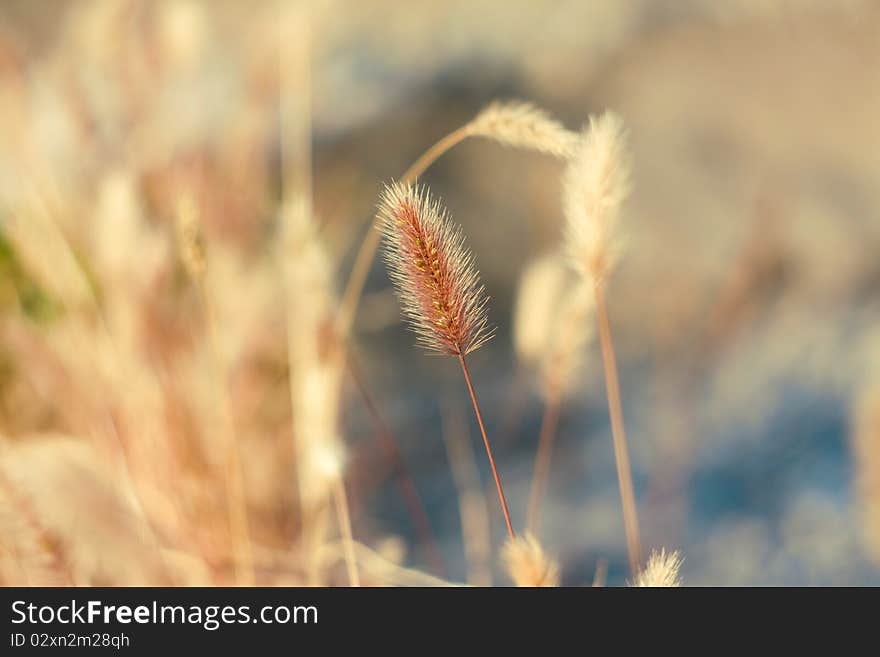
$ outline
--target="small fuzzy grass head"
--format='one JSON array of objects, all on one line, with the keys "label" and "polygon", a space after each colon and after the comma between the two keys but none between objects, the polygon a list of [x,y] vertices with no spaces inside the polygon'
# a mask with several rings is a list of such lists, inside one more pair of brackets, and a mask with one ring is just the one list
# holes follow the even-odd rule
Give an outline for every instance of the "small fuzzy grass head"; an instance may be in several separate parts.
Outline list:
[{"label": "small fuzzy grass head", "polygon": [[576,268],[582,273],[599,283],[605,279],[616,261],[618,250],[618,232],[617,227],[621,206],[630,190],[630,166],[623,121],[611,111],[599,117],[591,117],[583,131],[564,175],[564,207],[566,219],[566,237],[568,252]]},{"label": "small fuzzy grass head", "polygon": [[513,326],[513,343],[516,354],[523,363],[533,366],[538,363],[551,346],[557,312],[563,300],[569,271],[565,259],[556,253],[550,253],[535,260],[526,266],[521,277],[514,307]]},{"label": "small fuzzy grass head", "polygon": [[570,390],[575,379],[574,375],[583,360],[584,347],[593,335],[594,322],[588,321],[595,305],[593,290],[582,277],[571,271],[566,259],[560,254],[552,253],[541,257],[527,266],[521,278],[515,306],[513,329],[514,347],[518,357],[524,364],[538,369],[544,394],[548,397],[553,394],[566,395]]},{"label": "small fuzzy grass head", "polygon": [[557,563],[546,555],[542,547],[535,536],[527,532],[525,535],[514,539],[508,539],[502,550],[502,558],[509,573],[517,587],[558,587],[560,582],[559,567]]},{"label": "small fuzzy grass head", "polygon": [[410,328],[417,334],[419,344],[432,353],[462,356],[477,349],[492,337],[492,331],[488,326],[486,312],[488,300],[476,269],[473,256],[465,246],[460,228],[453,225],[448,214],[437,201],[432,200],[426,187],[418,188],[393,182],[383,190],[378,211],[379,227],[385,238],[384,258]]},{"label": "small fuzzy grass head", "polygon": [[578,141],[576,134],[568,130],[546,112],[527,102],[519,101],[494,101],[482,110],[469,125],[472,134],[492,139],[508,146],[535,150],[563,159],[571,155]]},{"label": "small fuzzy grass head", "polygon": [[635,583],[635,587],[680,587],[679,570],[683,560],[678,550],[668,554],[664,548],[660,550],[652,552],[646,567],[638,576]]},{"label": "small fuzzy grass head", "polygon": [[576,381],[575,374],[583,362],[586,344],[593,338],[595,322],[589,321],[595,310],[595,300],[592,288],[581,278],[568,285],[563,297],[554,312],[553,319],[554,328],[551,341],[540,362],[540,371],[544,395],[557,394],[564,397],[570,393]]}]

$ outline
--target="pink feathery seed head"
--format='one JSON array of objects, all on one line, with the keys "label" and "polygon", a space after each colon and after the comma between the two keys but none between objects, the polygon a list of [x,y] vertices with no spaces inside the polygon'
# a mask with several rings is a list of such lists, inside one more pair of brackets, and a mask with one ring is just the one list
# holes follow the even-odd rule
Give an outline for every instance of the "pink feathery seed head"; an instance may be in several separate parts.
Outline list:
[{"label": "pink feathery seed head", "polygon": [[487,325],[486,307],[488,300],[476,269],[473,256],[467,249],[460,229],[454,226],[445,210],[430,197],[426,187],[417,188],[393,182],[382,193],[378,211],[379,227],[385,238],[384,257],[410,328],[417,334],[419,344],[431,352],[460,356],[476,350],[493,336]]}]

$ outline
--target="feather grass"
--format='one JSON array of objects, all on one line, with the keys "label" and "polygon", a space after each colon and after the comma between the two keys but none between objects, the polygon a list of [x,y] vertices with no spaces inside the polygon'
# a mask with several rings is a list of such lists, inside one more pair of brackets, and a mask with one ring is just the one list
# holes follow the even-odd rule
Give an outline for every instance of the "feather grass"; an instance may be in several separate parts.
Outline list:
[{"label": "feather grass", "polygon": [[555,560],[548,557],[536,537],[532,534],[527,532],[523,537],[508,539],[502,550],[502,557],[509,575],[518,587],[558,587],[560,582],[559,567]]},{"label": "feather grass", "polygon": [[679,572],[683,559],[678,551],[669,553],[664,549],[652,553],[644,570],[640,572],[635,582],[635,587],[681,587],[681,582],[679,576]]},{"label": "feather grass", "polygon": [[638,517],[622,409],[616,360],[606,300],[605,284],[619,254],[619,235],[618,224],[621,206],[629,191],[630,185],[629,161],[623,124],[618,115],[608,112],[598,118],[592,118],[582,132],[578,144],[564,175],[564,205],[567,225],[566,244],[570,259],[586,284],[593,287],[606,386],[606,390],[630,566],[634,576],[638,574],[641,560]]},{"label": "feather grass", "polygon": [[379,205],[378,224],[386,243],[385,258],[390,277],[395,286],[404,314],[422,346],[430,352],[457,357],[462,370],[490,463],[509,536],[515,537],[506,498],[485,427],[465,356],[487,342],[493,334],[487,323],[486,308],[488,302],[471,254],[467,249],[460,229],[453,226],[448,215],[439,204],[431,199],[425,187],[420,191],[410,186],[393,184],[385,188]]}]

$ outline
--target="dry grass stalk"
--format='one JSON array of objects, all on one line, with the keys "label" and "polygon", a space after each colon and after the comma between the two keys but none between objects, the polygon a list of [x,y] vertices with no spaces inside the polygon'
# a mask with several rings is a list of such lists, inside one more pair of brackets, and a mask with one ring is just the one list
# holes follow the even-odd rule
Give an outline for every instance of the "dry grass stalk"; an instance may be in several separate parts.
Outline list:
[{"label": "dry grass stalk", "polygon": [[353,535],[348,502],[341,471],[333,480],[333,493],[339,525],[343,540],[343,545],[345,552],[345,560],[349,583],[353,587],[359,587],[361,584],[355,556]]},{"label": "dry grass stalk", "polygon": [[[296,442],[302,538],[310,559],[310,581],[320,583],[318,555],[326,538],[325,500],[332,496],[343,544],[346,567],[350,585],[359,587],[360,579],[354,555],[354,542],[342,465],[342,443],[337,431],[339,399],[344,355],[336,343],[329,320],[333,301],[329,260],[318,237],[312,211],[312,107],[311,70],[313,19],[310,3],[302,3],[289,8],[279,6],[278,35],[279,95],[281,123],[283,195],[282,212],[285,286],[287,291],[288,356],[294,437]],[[335,467],[314,468],[316,454],[318,462],[330,467],[337,456]],[[306,520],[316,515],[312,527]]]},{"label": "dry grass stalk", "polygon": [[239,585],[248,586],[255,583],[254,561],[252,552],[245,486],[240,445],[236,434],[231,402],[228,389],[228,367],[222,353],[216,316],[216,310],[208,290],[205,246],[199,225],[198,208],[190,196],[184,194],[179,201],[177,223],[179,252],[181,259],[199,294],[209,336],[209,345],[213,370],[214,391],[220,427],[223,434],[224,462],[224,477],[236,580]]},{"label": "dry grass stalk", "polygon": [[279,103],[282,142],[281,161],[285,199],[297,197],[311,202],[312,186],[312,118],[311,59],[313,18],[310,3],[304,2],[286,6],[279,2],[278,37]]},{"label": "dry grass stalk", "polygon": [[546,555],[542,547],[534,535],[528,532],[523,537],[508,539],[502,550],[502,557],[508,572],[516,585],[520,587],[559,587],[560,580],[559,567],[557,563]]},{"label": "dry grass stalk", "polygon": [[595,588],[604,587],[606,582],[608,564],[607,560],[603,558],[598,560],[596,566],[594,577],[591,586]]},{"label": "dry grass stalk", "polygon": [[552,450],[560,413],[560,398],[558,394],[554,393],[546,399],[542,417],[536,453],[526,517],[526,526],[529,531],[536,531],[540,529],[539,525],[540,513],[549,475]]},{"label": "dry grass stalk", "polygon": [[331,490],[342,540],[343,552],[349,583],[353,587],[360,587],[360,578],[356,562],[353,536],[348,502],[343,479],[344,465],[344,456],[339,445],[314,444],[309,453],[309,461],[306,466],[319,477],[325,478],[327,488]]},{"label": "dry grass stalk", "polygon": [[629,191],[630,175],[624,128],[620,118],[609,112],[596,119],[591,117],[565,173],[564,186],[564,202],[567,226],[567,248],[573,263],[588,285],[592,285],[594,293],[615,457],[622,504],[629,560],[633,575],[638,575],[640,560],[640,542],[637,512],[620,396],[619,382],[605,294],[605,283],[618,255],[618,223],[621,205]]},{"label": "dry grass stalk", "polygon": [[341,441],[338,430],[339,401],[342,371],[341,353],[333,337],[331,325],[333,303],[329,258],[318,236],[314,220],[305,201],[293,199],[282,211],[284,233],[282,254],[287,300],[288,320],[287,324],[293,433],[295,442],[300,509],[301,542],[310,562],[309,581],[313,584],[321,583],[320,562],[317,555],[327,537],[326,506],[334,497],[334,481],[312,466],[314,453],[341,453]]},{"label": "dry grass stalk", "polygon": [[876,563],[880,563],[880,388],[869,387],[861,395],[854,410],[854,429],[852,438],[856,470],[856,485],[859,501],[864,542],[867,553]]},{"label": "dry grass stalk", "polygon": [[[37,533],[43,543],[41,550],[48,550],[53,556],[53,569],[61,568],[65,580],[77,585],[170,585],[178,581],[165,562],[156,536],[130,490],[101,460],[97,452],[79,439],[60,435],[30,435],[0,449],[0,494],[10,497],[16,513],[27,522],[29,534]],[[47,495],[45,491],[66,491],[63,495]]]},{"label": "dry grass stalk", "polygon": [[635,587],[681,587],[679,572],[683,559],[678,551],[667,553],[665,549],[658,551],[653,551],[644,570],[639,573],[635,582]]},{"label": "dry grass stalk", "polygon": [[506,500],[465,358],[467,354],[478,348],[493,336],[487,325],[486,307],[488,300],[479,279],[472,254],[465,248],[462,232],[453,226],[448,215],[437,202],[431,200],[426,189],[419,191],[409,186],[394,184],[385,188],[379,207],[379,227],[386,240],[385,261],[402,305],[403,312],[421,345],[430,352],[458,357],[472,402],[495,481],[509,535],[515,537]]},{"label": "dry grass stalk", "polygon": [[94,309],[96,305],[92,287],[77,259],[73,249],[47,202],[41,195],[35,191],[27,196],[27,202],[16,208],[8,221],[4,222],[3,233],[10,241],[28,269],[41,284],[72,310]]},{"label": "dry grass stalk", "polygon": [[0,471],[0,536],[0,585],[51,586],[72,585],[76,584],[60,542],[43,527],[27,500],[21,498]]},{"label": "dry grass stalk", "polygon": [[[526,526],[530,531],[538,531],[540,511],[549,475],[552,452],[562,402],[568,393],[585,345],[592,333],[588,319],[594,309],[592,290],[580,280],[570,282],[564,279],[554,299],[553,309],[547,309],[547,318],[538,321],[547,324],[541,346],[538,364],[544,399],[544,410],[540,429],[527,515]],[[537,296],[539,290],[535,290],[531,296]],[[522,318],[524,322],[533,320]]]},{"label": "dry grass stalk", "polygon": [[606,381],[606,392],[608,399],[610,419],[617,472],[622,504],[629,559],[633,574],[637,573],[641,550],[640,545],[639,528],[632,474],[624,425],[616,361],[604,293],[602,285],[596,285],[596,304],[602,355]]},{"label": "dry grass stalk", "polygon": [[[104,374],[115,386],[132,385],[133,377],[141,379],[145,367],[124,350],[120,343],[125,341],[113,330],[88,270],[67,235],[62,224],[73,214],[61,201],[54,186],[22,181],[25,192],[13,208],[12,220],[5,225],[3,232],[13,244],[17,255],[22,258],[30,274],[36,277],[65,309],[64,321],[42,336],[52,347],[72,376],[81,378],[85,388],[94,390],[96,373]],[[157,462],[157,457],[147,464],[140,457],[141,442],[120,434],[113,401],[101,395],[95,395],[98,430],[88,432],[112,463],[119,477],[132,495],[132,500],[143,514],[154,537],[158,532],[143,503],[143,472]],[[155,418],[142,418],[126,399],[121,405],[129,420],[134,419],[143,437],[154,438],[150,433]],[[147,262],[138,261],[144,270]]]}]

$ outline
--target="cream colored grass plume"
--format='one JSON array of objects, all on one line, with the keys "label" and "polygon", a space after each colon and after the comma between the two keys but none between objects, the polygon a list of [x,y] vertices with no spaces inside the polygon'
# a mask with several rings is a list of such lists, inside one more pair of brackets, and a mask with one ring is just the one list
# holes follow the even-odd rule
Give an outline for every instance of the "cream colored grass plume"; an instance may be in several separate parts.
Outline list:
[{"label": "cream colored grass plume", "polygon": [[581,136],[575,151],[564,174],[564,205],[566,220],[566,239],[569,255],[576,268],[587,277],[591,277],[601,284],[607,277],[619,254],[619,236],[617,230],[621,207],[630,190],[630,165],[623,122],[615,113],[607,112],[599,117],[591,117]]},{"label": "cream colored grass plume", "polygon": [[558,587],[560,582],[559,567],[556,561],[548,557],[535,536],[527,532],[524,536],[514,539],[507,540],[502,551],[502,558],[508,572],[515,584],[519,587]]},{"label": "cream colored grass plume", "polygon": [[469,124],[469,134],[488,138],[508,146],[539,151],[560,158],[565,158],[571,155],[577,141],[577,136],[543,110],[530,103],[521,101],[495,101],[482,110]]},{"label": "cream colored grass plume", "polygon": [[563,301],[568,275],[568,269],[565,261],[558,253],[550,253],[537,258],[526,266],[520,278],[514,309],[512,333],[514,349],[519,360],[525,365],[532,367],[538,367],[551,346],[556,328],[555,322],[557,311]]},{"label": "cream colored grass plume", "polygon": [[683,560],[678,550],[670,553],[664,549],[652,553],[644,570],[640,572],[635,582],[635,587],[677,587],[681,586],[679,571]]},{"label": "cream colored grass plume", "polygon": [[492,337],[492,330],[488,328],[486,310],[488,299],[480,282],[472,254],[466,248],[461,230],[453,225],[448,215],[438,202],[431,199],[426,188],[419,190],[407,185],[396,183],[386,187],[382,195],[378,212],[378,226],[386,242],[385,258],[389,274],[400,298],[403,313],[417,337],[418,343],[431,353],[450,355],[458,358],[468,389],[493,473],[509,536],[515,537],[503,488],[485,428],[465,357]]},{"label": "cream colored grass plume", "polygon": [[635,498],[621,403],[616,361],[605,295],[605,283],[617,259],[620,239],[618,226],[621,206],[630,189],[630,168],[623,122],[617,115],[607,112],[598,118],[592,117],[580,136],[578,144],[564,174],[564,206],[566,218],[566,246],[572,262],[587,284],[593,286],[603,362],[616,465],[622,503],[629,561],[633,574],[638,575],[640,564],[640,540]]}]

